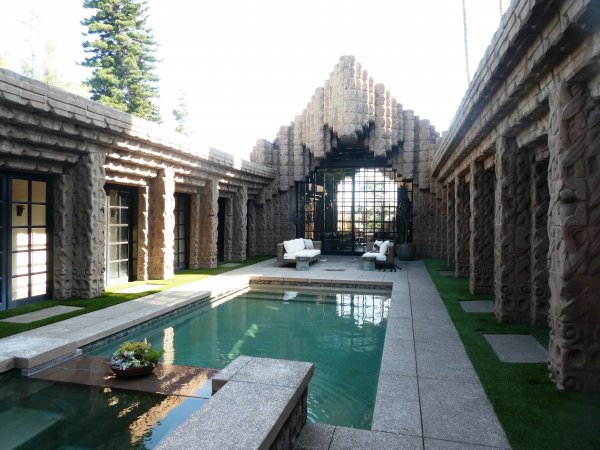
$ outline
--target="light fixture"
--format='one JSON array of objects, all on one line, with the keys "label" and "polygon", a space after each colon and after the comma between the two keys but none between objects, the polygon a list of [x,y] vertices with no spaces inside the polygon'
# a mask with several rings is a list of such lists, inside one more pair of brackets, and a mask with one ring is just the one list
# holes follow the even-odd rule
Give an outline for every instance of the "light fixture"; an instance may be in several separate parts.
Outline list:
[{"label": "light fixture", "polygon": [[20,217],[22,216],[25,209],[25,206],[23,205],[16,205],[16,214],[19,218]]}]

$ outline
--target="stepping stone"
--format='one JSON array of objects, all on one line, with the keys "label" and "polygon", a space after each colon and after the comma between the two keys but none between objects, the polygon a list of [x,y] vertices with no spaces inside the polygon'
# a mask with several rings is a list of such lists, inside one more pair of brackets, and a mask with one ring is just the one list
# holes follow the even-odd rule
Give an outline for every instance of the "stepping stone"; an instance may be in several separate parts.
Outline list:
[{"label": "stepping stone", "polygon": [[548,359],[548,351],[534,338],[530,335],[485,335],[484,336],[498,357],[500,361],[512,363],[545,363]]},{"label": "stepping stone", "polygon": [[452,276],[453,278],[455,275],[455,271],[453,270],[442,270],[438,272],[440,273],[440,275],[448,277]]},{"label": "stepping stone", "polygon": [[224,267],[236,267],[242,265],[239,263],[225,263],[227,264],[222,264],[219,266]]},{"label": "stepping stone", "polygon": [[140,285],[131,287],[117,291],[119,293],[139,293],[151,291],[159,289],[162,285],[152,284],[142,284]]},{"label": "stepping stone", "polygon": [[76,307],[59,305],[56,306],[37,311],[16,316],[0,320],[0,322],[20,323],[22,324],[35,322],[41,320],[75,311],[82,309],[81,307]]},{"label": "stepping stone", "polygon": [[494,302],[487,300],[482,301],[461,301],[459,302],[464,311],[470,313],[489,313],[495,311],[495,307]]}]

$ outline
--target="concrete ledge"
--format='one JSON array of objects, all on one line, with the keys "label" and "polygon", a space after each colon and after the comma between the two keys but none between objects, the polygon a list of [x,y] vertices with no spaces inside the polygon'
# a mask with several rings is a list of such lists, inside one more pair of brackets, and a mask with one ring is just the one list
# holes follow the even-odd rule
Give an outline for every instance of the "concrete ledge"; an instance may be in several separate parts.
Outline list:
[{"label": "concrete ledge", "polygon": [[314,372],[314,364],[302,362],[240,356],[212,379],[221,385],[218,391],[203,408],[197,411],[186,421],[160,443],[157,449],[201,448],[206,450],[232,448],[257,449],[268,449],[277,441],[277,448],[291,448],[306,421],[306,394],[308,384]]}]

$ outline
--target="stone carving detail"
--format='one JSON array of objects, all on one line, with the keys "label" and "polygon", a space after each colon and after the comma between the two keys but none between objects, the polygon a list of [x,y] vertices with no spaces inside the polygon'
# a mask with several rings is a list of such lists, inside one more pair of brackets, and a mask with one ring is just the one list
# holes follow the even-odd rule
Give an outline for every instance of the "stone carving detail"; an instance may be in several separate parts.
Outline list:
[{"label": "stone carving detail", "polygon": [[495,249],[495,275],[496,317],[501,322],[530,322],[530,266],[531,262],[530,255],[531,216],[530,207],[530,157],[528,152],[519,148],[513,139],[502,138],[497,142],[496,157],[496,178],[498,182],[496,188],[495,232],[497,243]]},{"label": "stone carving detail", "polygon": [[223,226],[224,230],[222,236],[224,237],[223,248],[223,257],[224,261],[232,261],[233,259],[233,212],[233,208],[232,201],[231,197],[227,197],[223,198],[221,195],[222,202],[219,204],[224,206],[224,210],[223,219],[223,223],[219,223],[218,226]]},{"label": "stone carving detail", "polygon": [[149,250],[149,190],[148,186],[140,186],[138,189],[137,215],[138,214],[137,259],[137,280],[148,280]]},{"label": "stone carving detail", "polygon": [[104,294],[104,282],[105,262],[104,258],[105,240],[105,209],[106,197],[104,189],[105,172],[104,167],[105,154],[101,152],[93,152],[81,155],[76,165],[67,169],[57,184],[57,193],[54,216],[55,222],[55,235],[59,240],[54,244],[56,249],[54,273],[54,295],[58,298],[80,297],[89,298]]},{"label": "stone carving detail", "polygon": [[493,288],[493,216],[493,177],[491,187],[489,181],[490,173],[485,171],[482,163],[474,160],[471,164],[470,197],[470,287],[471,294],[492,292]]},{"label": "stone carving detail", "polygon": [[307,390],[305,390],[301,396],[283,425],[272,445],[268,448],[271,450],[288,450],[293,449],[298,438],[307,419]]},{"label": "stone carving detail", "polygon": [[534,163],[532,170],[532,244],[531,248],[532,280],[531,323],[536,326],[548,327],[548,315],[550,291],[548,283],[548,264],[547,260],[549,247],[548,230],[548,210],[550,198],[548,184],[548,161]]},{"label": "stone carving detail", "polygon": [[150,208],[149,218],[150,224],[150,244],[148,276],[152,279],[166,279],[174,276],[174,233],[175,219],[174,215],[175,203],[174,197],[175,189],[174,173],[173,168],[169,167],[157,171],[157,176],[151,181],[149,188]]},{"label": "stone carving detail", "polygon": [[600,390],[600,309],[598,303],[600,288],[600,175],[598,170],[600,158],[600,99],[589,95],[585,84],[563,84],[550,96],[549,177],[549,189],[550,195],[548,225],[549,243],[550,323],[551,328],[549,369],[556,384],[561,388],[583,390]]},{"label": "stone carving detail", "polygon": [[189,268],[192,269],[196,269],[201,268],[201,241],[203,246],[204,244],[201,239],[201,233],[200,229],[201,221],[201,198],[202,192],[199,188],[199,190],[191,194],[190,217],[190,245]]},{"label": "stone carving detail", "polygon": [[232,259],[238,261],[242,261],[246,259],[247,229],[247,212],[248,196],[247,189],[246,186],[239,188],[238,192],[234,194],[231,201],[232,205]]},{"label": "stone carving detail", "polygon": [[446,208],[447,206],[447,213],[446,217],[447,229],[446,250],[448,267],[455,267],[455,194],[455,182],[453,181],[448,184],[446,191],[447,199]]},{"label": "stone carving detail", "polygon": [[455,276],[470,276],[470,271],[469,267],[470,261],[469,249],[470,237],[470,214],[469,185],[460,178],[456,178],[454,183],[455,187]]},{"label": "stone carving detail", "polygon": [[199,264],[200,268],[212,268],[217,267],[218,251],[217,245],[218,235],[218,209],[219,185],[217,180],[209,180],[204,187],[200,189],[199,199],[200,212],[197,220],[199,221],[199,239],[202,244],[200,247]]}]

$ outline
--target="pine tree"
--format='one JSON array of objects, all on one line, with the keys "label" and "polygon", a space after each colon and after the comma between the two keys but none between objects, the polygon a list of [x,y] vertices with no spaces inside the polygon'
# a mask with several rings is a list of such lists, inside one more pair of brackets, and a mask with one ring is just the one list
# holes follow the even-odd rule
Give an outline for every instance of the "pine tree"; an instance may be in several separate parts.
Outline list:
[{"label": "pine tree", "polygon": [[189,137],[189,131],[187,127],[186,121],[189,114],[185,93],[182,89],[180,94],[179,101],[177,108],[172,110],[172,113],[175,119],[177,125],[176,126],[175,131],[181,134],[188,135]]},{"label": "pine tree", "polygon": [[157,45],[153,37],[152,30],[147,27],[147,2],[143,0],[84,0],[84,7],[98,10],[92,17],[85,19],[80,23],[88,28],[88,40],[82,44],[89,56],[83,61],[82,65],[95,68],[92,75],[85,83],[91,88],[92,99],[142,118],[154,121],[160,121],[159,109],[150,99],[158,97],[158,88],[156,84],[159,79],[154,73],[157,60],[154,55]]}]

